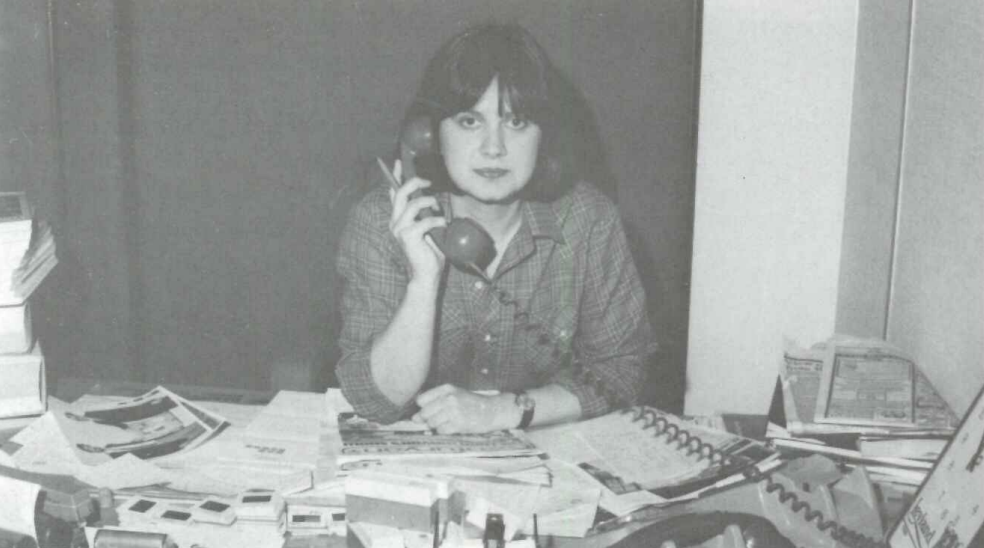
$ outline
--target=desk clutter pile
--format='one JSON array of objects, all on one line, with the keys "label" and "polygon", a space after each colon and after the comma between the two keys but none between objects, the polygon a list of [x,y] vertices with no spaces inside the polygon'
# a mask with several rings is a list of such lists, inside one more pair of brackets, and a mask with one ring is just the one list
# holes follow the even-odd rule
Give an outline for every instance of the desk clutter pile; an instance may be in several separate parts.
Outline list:
[{"label": "desk clutter pile", "polygon": [[[971,433],[943,408],[909,363],[881,346],[842,342],[786,353],[781,376],[785,390],[786,430],[769,423],[769,444],[742,435],[761,437],[735,416],[681,417],[643,406],[571,424],[477,435],[439,435],[410,420],[384,426],[358,416],[337,388],[321,393],[283,391],[261,400],[214,391],[190,400],[164,387],[138,391],[94,390],[70,403],[49,396],[46,410],[0,443],[0,548],[165,547],[329,547],[366,548],[487,547],[598,546],[619,542],[619,547],[668,546],[681,533],[692,545],[737,548],[747,545],[849,548],[880,546],[890,523],[870,478],[894,485],[899,474],[880,473],[882,463],[920,460],[863,456],[860,452],[804,441],[803,435],[887,432],[912,436],[928,428],[964,440],[955,474],[963,474],[961,500],[979,500],[984,403],[977,403]],[[866,382],[874,382],[881,391],[922,394],[921,401],[883,397],[881,405],[864,405]],[[926,538],[932,537],[960,516],[945,507]],[[962,539],[981,515],[962,520]],[[919,507],[919,492],[911,506],[932,510],[934,503]],[[931,455],[918,466],[933,468]]]},{"label": "desk clutter pile", "polygon": [[0,192],[0,419],[35,415],[45,410],[44,361],[40,346],[36,342],[32,328],[29,297],[57,264],[54,241],[50,227],[42,220],[34,218],[32,210],[23,192]]},{"label": "desk clutter pile", "polygon": [[[644,429],[682,419],[652,409],[618,412],[583,422],[527,432],[506,431],[483,435],[437,435],[410,421],[383,426],[357,417],[338,389],[325,394],[282,391],[264,406],[189,400],[161,386],[132,398],[86,395],[69,404],[50,396],[48,410],[0,446],[0,490],[9,495],[0,502],[0,539],[36,538],[41,546],[201,546],[205,547],[402,546],[531,546],[542,536],[583,538],[641,509],[695,497],[697,493],[737,479],[735,463],[702,459]],[[777,463],[775,452],[749,439],[687,423],[715,453],[767,469]]]},{"label": "desk clutter pile", "polygon": [[924,481],[957,429],[959,418],[936,390],[916,363],[904,351],[881,340],[836,336],[808,348],[790,347],[786,349],[779,371],[785,428],[771,424],[767,436],[772,444],[789,454],[823,454],[839,460],[865,466],[870,479],[879,487],[882,498],[903,507]]}]

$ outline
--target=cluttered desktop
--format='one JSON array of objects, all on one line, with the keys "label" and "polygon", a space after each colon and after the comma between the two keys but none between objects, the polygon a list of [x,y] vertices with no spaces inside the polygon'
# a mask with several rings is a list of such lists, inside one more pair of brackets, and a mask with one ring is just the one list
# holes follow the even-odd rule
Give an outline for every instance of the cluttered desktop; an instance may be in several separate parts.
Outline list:
[{"label": "cluttered desktop", "polygon": [[682,416],[641,404],[573,423],[470,434],[442,434],[413,419],[383,425],[358,415],[340,390],[262,392],[194,386],[159,386],[88,379],[63,379],[47,387],[43,352],[31,332],[26,300],[57,262],[50,230],[31,219],[22,193],[0,194],[13,260],[3,265],[14,283],[0,296],[8,328],[0,346],[0,548],[240,547],[273,548],[578,547],[882,547],[903,548],[979,546],[984,515],[984,403],[980,394],[961,420],[907,354],[884,341],[836,336],[807,348],[789,347],[776,359],[778,367],[773,409],[762,415]]},{"label": "cluttered desktop", "polygon": [[[409,420],[383,426],[356,415],[338,388],[322,392],[282,391],[271,393],[74,379],[50,388],[42,413],[0,420],[3,442],[0,456],[0,547],[151,547],[363,547],[713,546],[940,547],[979,546],[984,494],[984,403],[980,394],[962,419],[953,415],[914,365],[893,349],[870,341],[832,340],[809,349],[788,349],[782,358],[773,410],[768,416],[728,415],[680,416],[642,405],[583,421],[547,427],[468,435],[441,435]],[[873,406],[866,395],[877,390],[910,395]]]}]

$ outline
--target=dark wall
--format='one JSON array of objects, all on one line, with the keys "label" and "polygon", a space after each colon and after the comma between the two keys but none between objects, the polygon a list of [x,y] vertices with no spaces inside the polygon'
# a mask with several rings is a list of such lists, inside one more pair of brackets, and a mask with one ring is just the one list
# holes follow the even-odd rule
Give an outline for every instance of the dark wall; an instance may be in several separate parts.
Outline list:
[{"label": "dark wall", "polygon": [[[84,3],[56,1],[55,64],[60,112],[69,227],[65,247],[91,277],[74,281],[78,304],[61,317],[85,317],[85,308],[121,307],[118,319],[87,324],[80,338],[101,342],[82,355],[61,347],[55,368],[63,374],[109,369],[118,375],[156,382],[190,382],[264,388],[272,383],[270,370],[331,357],[332,243],[342,221],[332,206],[344,187],[362,178],[372,157],[389,151],[404,107],[414,91],[423,64],[443,40],[471,23],[493,18],[518,21],[533,32],[584,94],[595,114],[617,184],[617,194],[646,279],[654,322],[670,356],[682,366],[686,332],[693,192],[697,18],[696,2],[635,0],[613,2],[539,1],[263,1],[174,0],[158,2],[96,0]],[[118,343],[121,328],[131,345]]]}]

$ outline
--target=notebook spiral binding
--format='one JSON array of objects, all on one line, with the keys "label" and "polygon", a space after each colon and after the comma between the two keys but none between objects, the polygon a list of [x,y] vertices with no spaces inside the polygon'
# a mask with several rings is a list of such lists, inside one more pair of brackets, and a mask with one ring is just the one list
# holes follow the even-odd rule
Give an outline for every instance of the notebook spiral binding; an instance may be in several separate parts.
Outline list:
[{"label": "notebook spiral binding", "polygon": [[655,437],[664,436],[667,444],[676,443],[678,448],[686,453],[708,461],[713,465],[729,466],[734,465],[742,466],[740,471],[745,478],[751,482],[762,482],[767,493],[774,493],[779,502],[788,505],[793,513],[802,513],[803,520],[813,524],[821,532],[829,534],[834,540],[852,548],[889,548],[887,543],[856,532],[831,519],[827,519],[822,512],[813,508],[795,493],[773,479],[772,475],[761,471],[748,459],[726,455],[716,449],[712,445],[667,419],[656,410],[645,406],[639,406],[625,409],[621,412],[634,414],[631,421],[643,423],[641,430],[652,430]]}]

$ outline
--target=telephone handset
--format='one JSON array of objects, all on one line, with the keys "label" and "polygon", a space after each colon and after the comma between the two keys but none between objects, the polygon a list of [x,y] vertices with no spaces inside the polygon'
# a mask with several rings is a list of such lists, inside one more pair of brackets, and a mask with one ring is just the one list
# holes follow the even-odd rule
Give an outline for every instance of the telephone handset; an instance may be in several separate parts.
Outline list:
[{"label": "telephone handset", "polygon": [[[490,235],[474,220],[462,217],[452,218],[447,226],[434,228],[428,233],[452,265],[461,270],[474,273],[486,279],[485,271],[496,255],[494,242]],[[416,161],[418,157],[436,154],[435,138],[430,120],[425,117],[419,117],[409,121],[403,128],[400,138],[400,154],[404,181],[416,176],[417,168]],[[432,209],[422,212],[423,217],[442,214]]]}]

